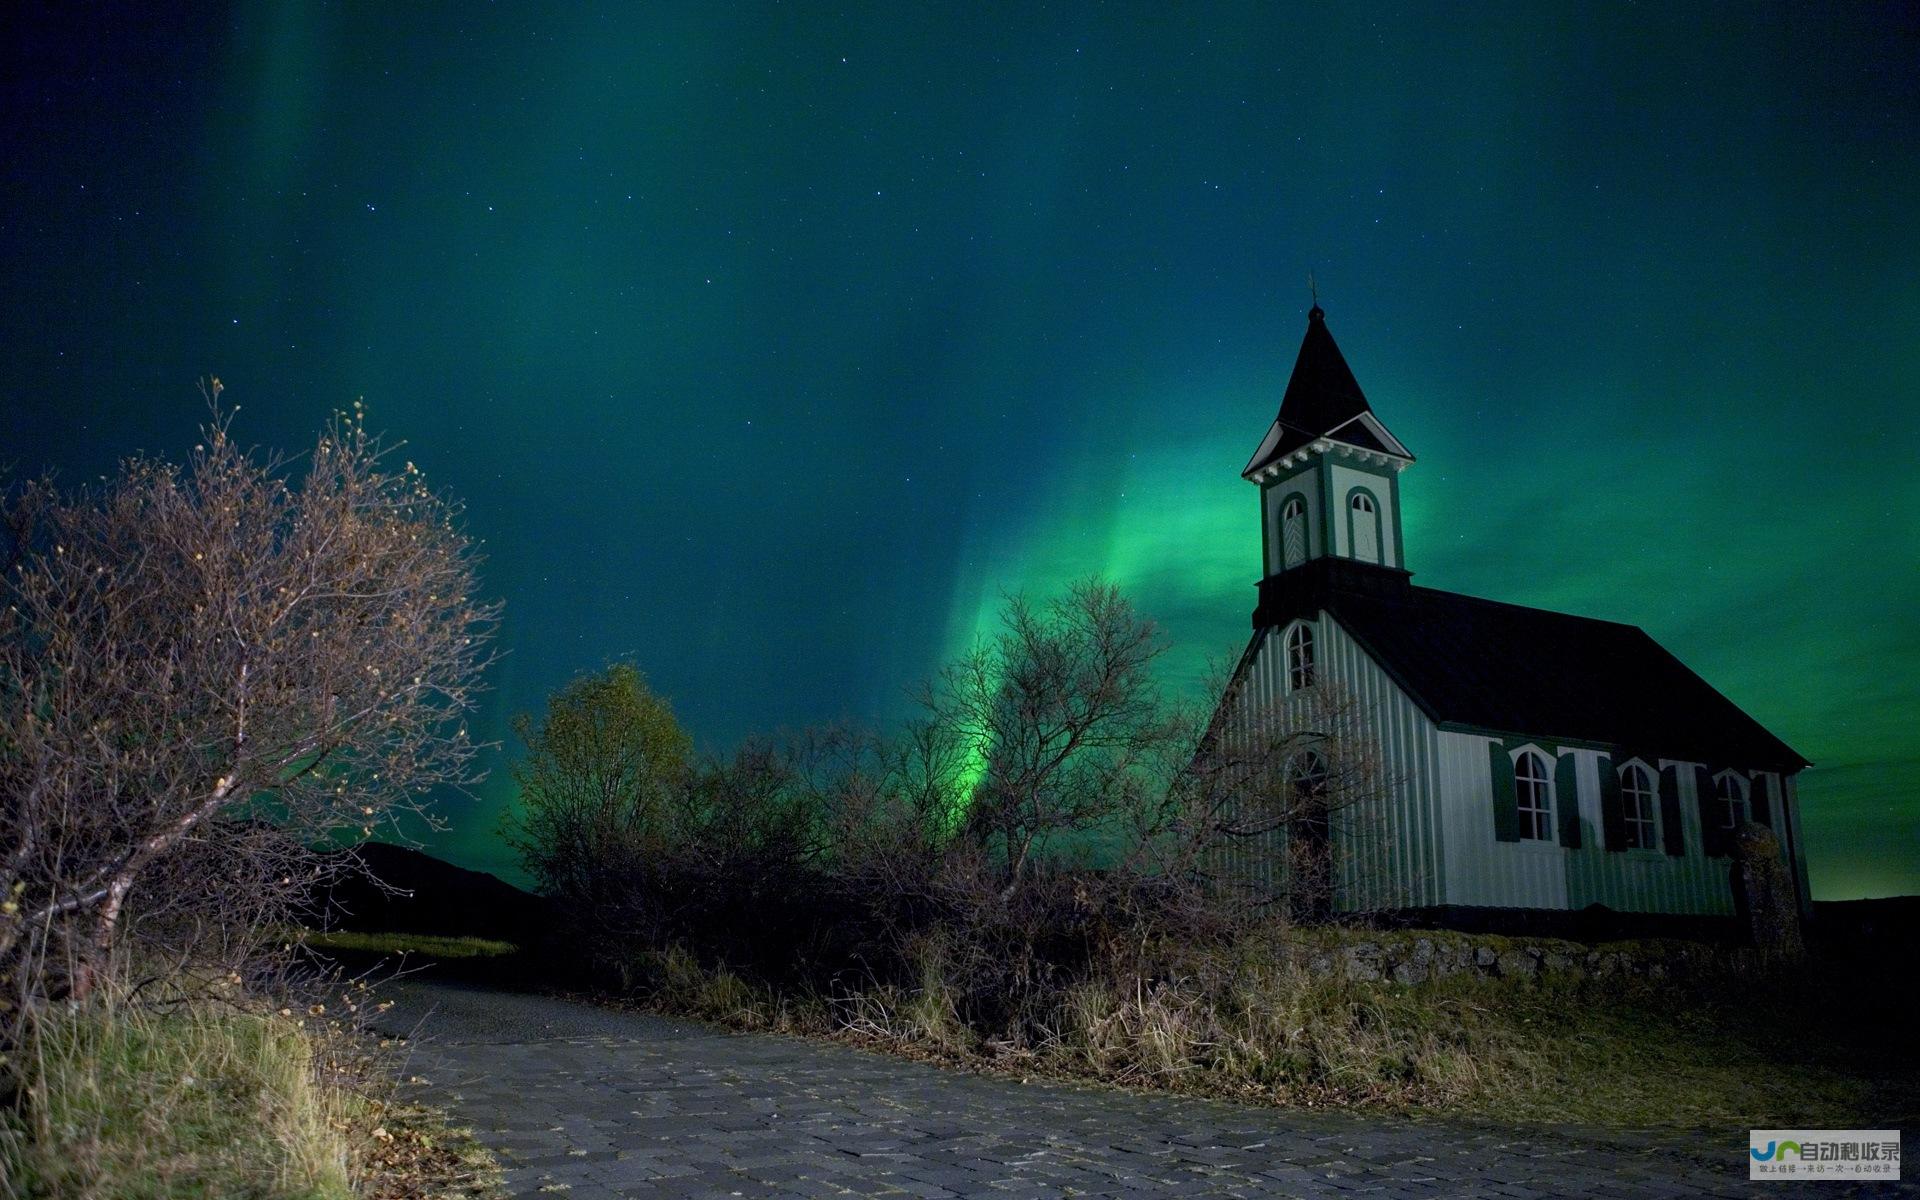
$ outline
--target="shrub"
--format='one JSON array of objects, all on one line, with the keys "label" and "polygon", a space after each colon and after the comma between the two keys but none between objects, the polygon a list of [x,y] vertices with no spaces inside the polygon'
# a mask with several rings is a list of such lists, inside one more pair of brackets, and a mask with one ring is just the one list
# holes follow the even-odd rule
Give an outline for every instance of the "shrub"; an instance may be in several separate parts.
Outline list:
[{"label": "shrub", "polygon": [[[914,1053],[1142,1085],[1287,1102],[1467,1107],[1614,1120],[1651,1111],[1649,1100],[1725,1120],[1744,1105],[1727,1067],[1797,1035],[1752,1026],[1752,996],[1765,993],[1804,1017],[1822,1006],[1756,964],[1730,963],[1693,947],[1639,946],[1646,972],[1621,971],[1622,953],[1536,939],[1491,946],[1420,930],[1356,932],[1292,920],[1325,909],[1326,895],[1298,895],[1289,846],[1342,820],[1352,845],[1386,787],[1361,709],[1323,683],[1311,703],[1272,724],[1245,720],[1230,688],[1220,709],[1199,712],[1164,702],[1150,680],[1158,636],[1112,589],[1086,583],[1046,606],[1010,602],[1002,630],[940,674],[924,693],[925,711],[889,737],[839,730],[750,742],[730,758],[687,763],[648,744],[683,745],[666,709],[627,668],[566,690],[528,732],[530,805],[546,814],[523,825],[529,864],[577,914],[563,922],[604,978],[664,1009],[753,1028],[794,1028],[866,1040]],[[1764,1071],[1830,1111],[1845,1093],[1771,1059]],[[564,772],[553,752],[557,722],[592,731]],[[573,824],[550,821],[558,797]]]},{"label": "shrub", "polygon": [[0,504],[0,777],[0,981],[14,1014],[47,995],[84,992],[134,925],[169,951],[217,952],[206,932],[244,952],[248,933],[308,893],[317,865],[308,848],[327,837],[359,838],[392,811],[415,808],[425,788],[468,780],[475,750],[461,721],[473,703],[496,610],[475,600],[475,558],[452,505],[426,488],[412,463],[396,466],[357,410],[328,424],[297,474],[279,459],[242,449],[231,437],[231,414],[217,407],[185,467],[135,456],[101,487],[63,495],[45,483],[12,490]]},{"label": "shrub", "polygon": [[[1089,580],[1043,605],[1010,598],[1000,630],[940,672],[922,693],[923,713],[888,737],[839,729],[748,742],[729,758],[692,763],[671,709],[625,664],[575,681],[552,698],[541,718],[522,717],[521,805],[509,831],[541,889],[561,904],[575,958],[626,991],[644,982],[635,957],[675,947],[782,989],[832,995],[865,985],[913,987],[926,935],[943,938],[947,996],[958,1018],[991,1037],[1030,1040],[1060,984],[1155,938],[1217,941],[1266,911],[1289,871],[1226,879],[1220,865],[1259,855],[1223,853],[1231,843],[1274,838],[1303,819],[1324,824],[1379,782],[1364,743],[1331,708],[1297,714],[1313,728],[1243,722],[1166,701],[1150,674],[1163,645],[1156,628],[1112,588]],[[1310,776],[1294,772],[1305,739],[1319,747]]]}]

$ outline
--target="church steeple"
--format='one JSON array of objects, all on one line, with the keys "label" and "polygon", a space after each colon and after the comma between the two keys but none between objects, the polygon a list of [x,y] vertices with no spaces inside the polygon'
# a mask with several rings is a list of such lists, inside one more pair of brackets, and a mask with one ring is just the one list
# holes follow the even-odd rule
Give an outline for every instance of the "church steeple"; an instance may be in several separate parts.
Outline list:
[{"label": "church steeple", "polygon": [[1414,456],[1390,434],[1374,414],[1353,373],[1327,327],[1324,310],[1316,303],[1308,312],[1308,326],[1274,424],[1242,474],[1250,480],[1269,465],[1317,439],[1328,438],[1380,452],[1391,453],[1410,462]]},{"label": "church steeple", "polygon": [[1339,557],[1404,570],[1397,488],[1397,476],[1414,458],[1376,416],[1326,325],[1325,312],[1316,301],[1308,314],[1308,326],[1276,417],[1241,475],[1261,486],[1265,574],[1273,575],[1316,558]]}]

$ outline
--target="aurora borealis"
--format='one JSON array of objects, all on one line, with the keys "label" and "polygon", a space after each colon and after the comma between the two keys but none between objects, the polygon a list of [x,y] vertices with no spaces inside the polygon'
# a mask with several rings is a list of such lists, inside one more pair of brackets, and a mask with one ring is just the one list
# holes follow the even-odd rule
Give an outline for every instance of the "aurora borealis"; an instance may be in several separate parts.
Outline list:
[{"label": "aurora borealis", "polygon": [[[468,510],[506,614],[490,732],[577,672],[630,656],[714,750],[753,730],[900,714],[910,685],[985,625],[1001,593],[1103,572],[1166,624],[1178,679],[1240,648],[1260,567],[1256,494],[1237,474],[1274,413],[1304,327],[1308,271],[1373,408],[1420,459],[1402,479],[1409,564],[1422,584],[1640,624],[1814,762],[1801,788],[1815,895],[1829,899],[1920,890],[1920,288],[1920,30],[1911,9],[1556,6],[858,7],[285,5],[6,14],[0,461],[85,479],[135,447],[183,452],[202,410],[194,379],[218,373],[250,439],[293,448],[356,396]],[[499,771],[476,806],[453,801],[439,853],[501,871],[495,823],[509,784]]]}]

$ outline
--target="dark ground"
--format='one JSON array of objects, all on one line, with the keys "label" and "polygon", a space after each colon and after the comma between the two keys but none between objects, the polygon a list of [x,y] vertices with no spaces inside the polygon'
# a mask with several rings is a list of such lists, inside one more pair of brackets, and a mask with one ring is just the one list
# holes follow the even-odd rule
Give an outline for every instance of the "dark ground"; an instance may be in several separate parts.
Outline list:
[{"label": "dark ground", "polygon": [[408,1070],[429,1080],[428,1098],[451,1107],[501,1159],[515,1195],[597,1200],[609,1197],[967,1196],[1248,1197],[1599,1197],[1920,1195],[1920,1185],[1749,1183],[1745,1178],[1745,1129],[1706,1134],[1519,1128],[1359,1114],[1270,1109],[959,1073],[856,1049],[776,1035],[725,1033],[694,1024],[540,996],[416,978],[389,984],[382,1032],[416,1037]]}]

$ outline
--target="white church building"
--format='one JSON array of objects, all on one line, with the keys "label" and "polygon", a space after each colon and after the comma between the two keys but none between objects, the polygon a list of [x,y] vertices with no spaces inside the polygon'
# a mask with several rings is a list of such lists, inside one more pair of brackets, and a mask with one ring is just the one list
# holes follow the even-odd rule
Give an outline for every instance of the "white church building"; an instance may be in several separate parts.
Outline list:
[{"label": "white church building", "polygon": [[[1808,763],[1637,627],[1424,588],[1411,582],[1400,511],[1400,476],[1415,458],[1373,412],[1315,305],[1279,412],[1242,474],[1259,488],[1264,571],[1226,722],[1270,720],[1331,685],[1364,712],[1384,783],[1363,819],[1331,822],[1331,907],[1339,913],[1403,914],[1437,923],[1550,929],[1573,926],[1572,915],[1638,914],[1642,924],[1711,925],[1735,914],[1730,852],[1733,832],[1748,820],[1770,827],[1784,850],[1803,911],[1809,901],[1795,777]],[[1267,862],[1284,862],[1284,829],[1262,848]]]}]

